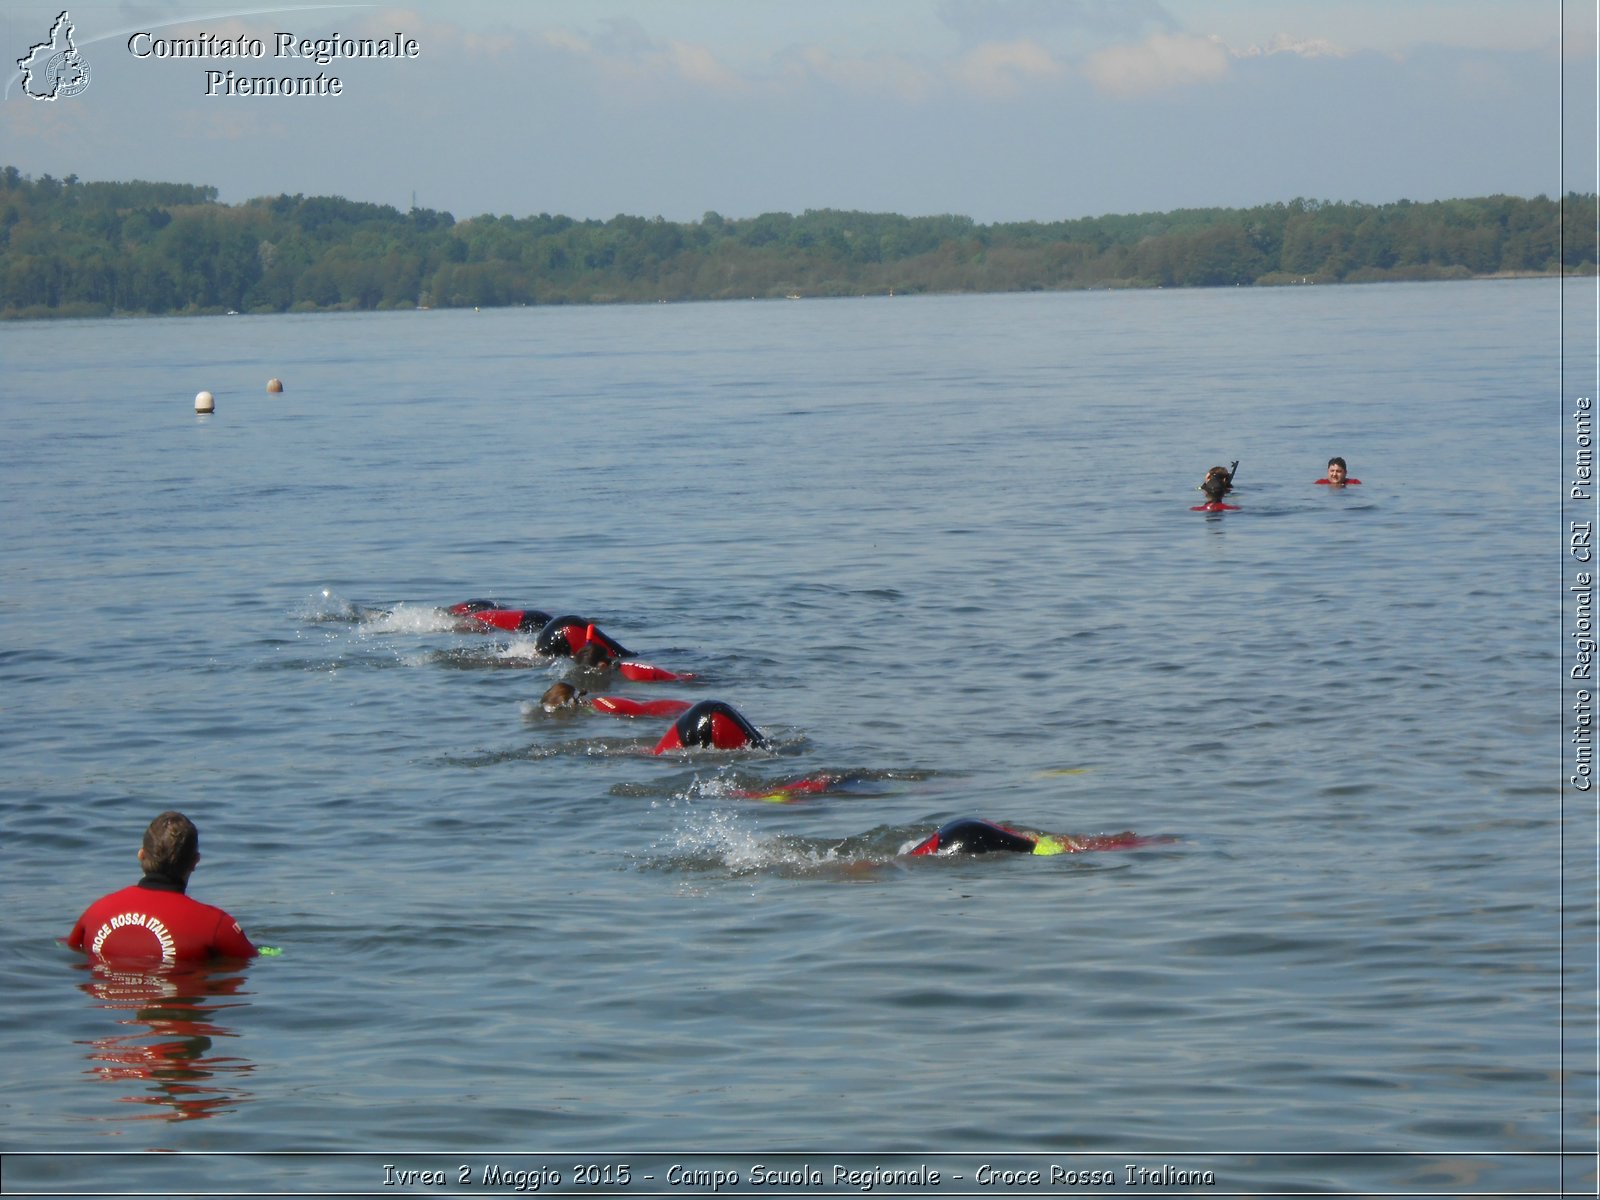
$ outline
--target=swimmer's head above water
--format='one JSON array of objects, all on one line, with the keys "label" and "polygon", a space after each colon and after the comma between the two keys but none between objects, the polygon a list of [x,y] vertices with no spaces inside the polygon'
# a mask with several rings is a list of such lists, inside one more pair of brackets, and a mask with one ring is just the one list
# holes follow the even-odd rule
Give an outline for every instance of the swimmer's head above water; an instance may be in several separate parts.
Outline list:
[{"label": "swimmer's head above water", "polygon": [[585,700],[587,693],[564,681],[551,685],[541,697],[541,708],[547,713],[576,708]]},{"label": "swimmer's head above water", "polygon": [[665,682],[689,680],[695,677],[692,673],[677,672],[636,661],[622,661],[610,645],[596,640],[585,645],[572,656],[573,665],[579,670],[597,673],[617,671],[625,678],[637,682]]},{"label": "swimmer's head above water", "polygon": [[1227,493],[1232,490],[1232,481],[1233,475],[1229,468],[1218,465],[1211,468],[1198,488],[1207,496],[1208,501],[1215,503],[1220,502]]},{"label": "swimmer's head above water", "polygon": [[574,665],[582,669],[591,670],[602,670],[612,666],[615,657],[605,645],[599,642],[590,642],[572,656]]}]

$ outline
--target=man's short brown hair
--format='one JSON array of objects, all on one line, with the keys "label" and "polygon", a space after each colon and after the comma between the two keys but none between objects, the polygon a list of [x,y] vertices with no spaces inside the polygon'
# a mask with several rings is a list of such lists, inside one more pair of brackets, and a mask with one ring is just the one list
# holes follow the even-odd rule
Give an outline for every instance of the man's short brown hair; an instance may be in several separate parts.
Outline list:
[{"label": "man's short brown hair", "polygon": [[191,873],[199,858],[198,831],[193,822],[182,813],[170,810],[162,813],[153,820],[145,832],[143,840],[144,866],[147,873],[163,875],[183,880]]}]

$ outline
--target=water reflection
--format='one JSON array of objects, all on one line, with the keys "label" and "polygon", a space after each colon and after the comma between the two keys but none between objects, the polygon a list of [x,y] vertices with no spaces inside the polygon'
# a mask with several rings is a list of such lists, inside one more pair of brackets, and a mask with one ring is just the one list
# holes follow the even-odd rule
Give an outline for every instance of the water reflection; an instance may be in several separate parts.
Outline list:
[{"label": "water reflection", "polygon": [[191,1121],[233,1111],[254,1097],[240,1086],[256,1065],[245,1058],[216,1053],[221,1041],[239,1036],[218,1018],[226,1009],[244,1006],[244,977],[238,964],[194,966],[163,971],[137,971],[96,963],[85,965],[91,979],[79,986],[103,1009],[113,1012],[122,1031],[79,1043],[88,1046],[89,1075],[132,1092],[118,1098],[125,1103],[148,1106],[151,1111],[111,1119]]}]

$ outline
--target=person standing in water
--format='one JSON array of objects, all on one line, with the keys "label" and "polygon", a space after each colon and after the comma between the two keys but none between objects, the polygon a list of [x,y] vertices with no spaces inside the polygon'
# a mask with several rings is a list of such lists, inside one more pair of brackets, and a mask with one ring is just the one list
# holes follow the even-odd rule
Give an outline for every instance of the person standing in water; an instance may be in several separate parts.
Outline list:
[{"label": "person standing in water", "polygon": [[66,940],[69,946],[104,960],[143,960],[167,966],[180,961],[197,961],[215,957],[252,958],[259,952],[235,919],[223,910],[186,896],[187,883],[200,858],[197,828],[185,814],[169,810],[158,815],[146,829],[137,857],[144,874],[138,883],[100,898],[83,913]]}]

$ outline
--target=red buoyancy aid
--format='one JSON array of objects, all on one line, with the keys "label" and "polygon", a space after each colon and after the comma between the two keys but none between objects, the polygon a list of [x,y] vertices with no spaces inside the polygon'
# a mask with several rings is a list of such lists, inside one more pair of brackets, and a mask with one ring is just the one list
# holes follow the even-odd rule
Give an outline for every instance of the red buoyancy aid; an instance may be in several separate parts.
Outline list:
[{"label": "red buoyancy aid", "polygon": [[757,789],[736,789],[725,793],[732,798],[770,800],[808,794],[818,794],[828,792],[844,781],[845,777],[830,772],[767,785]]},{"label": "red buoyancy aid", "polygon": [[617,664],[618,671],[626,679],[638,682],[672,682],[693,679],[694,674],[674,672],[645,663],[626,661]]},{"label": "red buoyancy aid", "polygon": [[1164,840],[1171,840],[1157,837],[1144,837],[1130,831],[1111,835],[1091,835],[1078,838],[1082,850],[1094,851],[1132,849],[1147,845],[1158,844]]},{"label": "red buoyancy aid", "polygon": [[549,622],[549,615],[535,610],[492,609],[472,612],[469,614],[473,619],[493,627],[511,632],[536,632]]},{"label": "red buoyancy aid", "polygon": [[596,696],[590,702],[595,711],[619,717],[678,717],[692,706],[690,701],[671,699],[640,701],[624,697],[610,696]]}]

